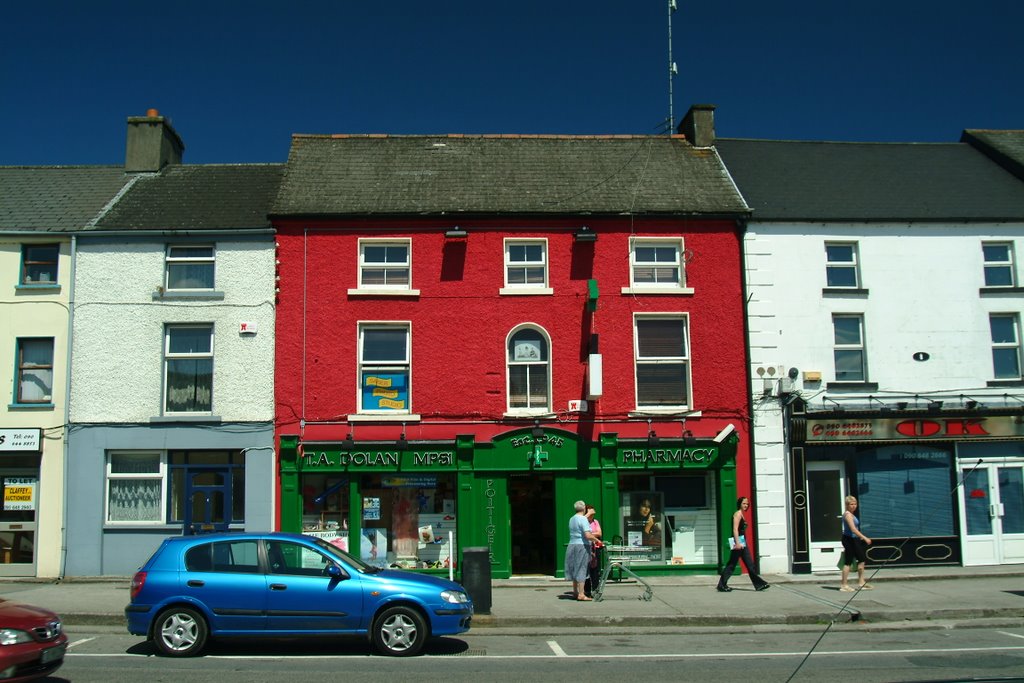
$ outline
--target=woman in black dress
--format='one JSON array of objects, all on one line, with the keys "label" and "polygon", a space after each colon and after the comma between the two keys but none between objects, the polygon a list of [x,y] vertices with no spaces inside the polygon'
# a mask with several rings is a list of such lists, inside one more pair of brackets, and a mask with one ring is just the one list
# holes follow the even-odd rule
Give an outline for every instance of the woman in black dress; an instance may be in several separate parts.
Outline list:
[{"label": "woman in black dress", "polygon": [[749,499],[745,497],[740,497],[737,502],[737,509],[732,518],[732,536],[730,540],[731,551],[729,560],[721,575],[716,589],[721,592],[729,592],[733,590],[726,585],[741,558],[755,589],[759,591],[767,589],[770,585],[758,575],[745,539],[745,534],[748,524],[745,518],[745,513],[750,507]]}]

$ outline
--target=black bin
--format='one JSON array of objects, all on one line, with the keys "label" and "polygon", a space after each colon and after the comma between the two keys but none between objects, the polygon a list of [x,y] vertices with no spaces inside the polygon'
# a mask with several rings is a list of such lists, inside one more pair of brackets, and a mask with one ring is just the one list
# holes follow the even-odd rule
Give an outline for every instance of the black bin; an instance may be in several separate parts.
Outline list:
[{"label": "black bin", "polygon": [[492,601],[491,565],[488,547],[468,547],[463,549],[462,566],[462,584],[473,601],[475,613],[490,614]]}]

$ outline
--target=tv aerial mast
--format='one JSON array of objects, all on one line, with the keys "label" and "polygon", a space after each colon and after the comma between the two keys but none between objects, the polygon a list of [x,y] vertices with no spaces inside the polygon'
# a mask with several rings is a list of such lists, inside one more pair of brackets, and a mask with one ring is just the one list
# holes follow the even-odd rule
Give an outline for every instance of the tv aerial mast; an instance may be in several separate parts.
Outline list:
[{"label": "tv aerial mast", "polygon": [[668,110],[669,114],[665,124],[667,134],[671,135],[675,129],[674,120],[673,97],[673,78],[679,72],[672,56],[672,15],[677,9],[677,5],[676,0],[667,0],[668,52]]}]

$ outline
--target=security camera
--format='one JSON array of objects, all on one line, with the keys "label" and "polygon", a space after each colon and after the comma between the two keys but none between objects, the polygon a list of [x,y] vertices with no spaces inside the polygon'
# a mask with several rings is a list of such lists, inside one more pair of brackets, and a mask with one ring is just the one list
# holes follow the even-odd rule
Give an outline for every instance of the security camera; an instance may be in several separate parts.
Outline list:
[{"label": "security camera", "polygon": [[713,441],[716,443],[721,443],[731,434],[735,431],[735,426],[731,423],[724,428],[722,430],[718,435],[714,437]]}]

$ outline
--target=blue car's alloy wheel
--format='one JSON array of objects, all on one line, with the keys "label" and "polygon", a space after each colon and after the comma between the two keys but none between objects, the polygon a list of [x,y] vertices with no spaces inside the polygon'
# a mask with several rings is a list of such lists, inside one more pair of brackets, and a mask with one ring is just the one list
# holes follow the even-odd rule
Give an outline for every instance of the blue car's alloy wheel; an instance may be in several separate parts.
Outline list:
[{"label": "blue car's alloy wheel", "polygon": [[204,618],[195,610],[185,607],[174,607],[164,611],[158,618],[154,630],[154,642],[159,651],[168,656],[183,657],[196,655],[202,650],[206,643],[208,631]]},{"label": "blue car's alloy wheel", "polygon": [[375,620],[372,635],[374,644],[382,654],[394,656],[412,656],[418,653],[422,648],[428,635],[426,624],[421,614],[417,610],[407,607],[399,606],[384,610]]}]

